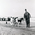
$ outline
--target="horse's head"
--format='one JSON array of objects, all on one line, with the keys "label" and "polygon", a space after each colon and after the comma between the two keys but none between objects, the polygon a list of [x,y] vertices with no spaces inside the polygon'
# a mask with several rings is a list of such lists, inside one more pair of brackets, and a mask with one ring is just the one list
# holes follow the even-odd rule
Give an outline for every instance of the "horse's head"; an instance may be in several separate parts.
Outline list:
[{"label": "horse's head", "polygon": [[21,22],[23,20],[24,22],[24,18],[20,18]]}]

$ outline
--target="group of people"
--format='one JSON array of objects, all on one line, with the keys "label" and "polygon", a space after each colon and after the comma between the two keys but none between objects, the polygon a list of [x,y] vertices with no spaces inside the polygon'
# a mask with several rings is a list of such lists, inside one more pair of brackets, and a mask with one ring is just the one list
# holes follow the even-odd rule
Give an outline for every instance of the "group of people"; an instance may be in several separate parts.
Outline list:
[{"label": "group of people", "polygon": [[[26,23],[26,27],[30,27],[30,20],[31,16],[29,12],[27,12],[27,9],[25,9],[24,18],[20,18],[20,21],[18,18],[18,23],[19,21],[21,25],[21,21],[25,19]],[[13,21],[14,25],[16,22],[16,20],[18,17],[15,18],[13,17],[10,18],[15,19]]]}]

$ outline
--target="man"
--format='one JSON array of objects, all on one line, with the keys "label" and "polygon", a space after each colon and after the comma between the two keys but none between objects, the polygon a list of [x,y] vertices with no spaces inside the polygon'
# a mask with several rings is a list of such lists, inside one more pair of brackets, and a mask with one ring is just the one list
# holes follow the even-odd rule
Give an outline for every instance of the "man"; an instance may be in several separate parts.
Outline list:
[{"label": "man", "polygon": [[30,13],[27,12],[27,9],[25,9],[25,12],[24,17],[26,21],[26,27],[30,27],[30,16],[31,18]]}]

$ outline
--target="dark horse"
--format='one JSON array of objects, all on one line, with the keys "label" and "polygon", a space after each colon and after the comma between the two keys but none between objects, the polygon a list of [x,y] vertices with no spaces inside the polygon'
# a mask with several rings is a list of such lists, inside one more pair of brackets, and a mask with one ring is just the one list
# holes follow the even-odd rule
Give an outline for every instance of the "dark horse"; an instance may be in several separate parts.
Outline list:
[{"label": "dark horse", "polygon": [[22,20],[25,20],[22,18],[20,18],[20,21],[18,18],[18,22],[21,22],[18,24],[21,24]]}]

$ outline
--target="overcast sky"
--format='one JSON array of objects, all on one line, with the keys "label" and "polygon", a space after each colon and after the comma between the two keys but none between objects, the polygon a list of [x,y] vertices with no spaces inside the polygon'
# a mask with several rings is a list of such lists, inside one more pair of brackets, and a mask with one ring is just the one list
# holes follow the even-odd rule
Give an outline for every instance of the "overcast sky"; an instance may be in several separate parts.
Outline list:
[{"label": "overcast sky", "polygon": [[25,11],[25,9],[27,9],[29,13],[30,13],[32,17],[35,17],[35,0],[0,0],[0,17],[6,17],[10,16],[8,17],[12,16],[16,17],[14,16],[23,17],[23,15]]}]

